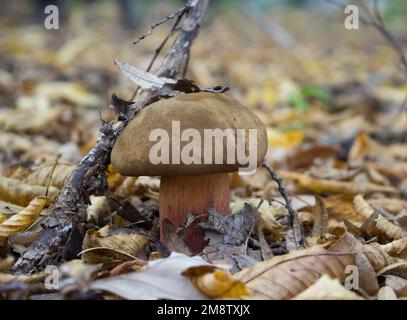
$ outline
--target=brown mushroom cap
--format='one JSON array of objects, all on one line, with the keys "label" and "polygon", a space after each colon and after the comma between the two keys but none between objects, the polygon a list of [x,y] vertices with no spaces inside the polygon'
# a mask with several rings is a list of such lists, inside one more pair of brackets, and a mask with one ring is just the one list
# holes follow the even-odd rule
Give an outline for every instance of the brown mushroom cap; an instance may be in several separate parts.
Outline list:
[{"label": "brown mushroom cap", "polygon": [[[248,129],[257,129],[257,141],[250,141],[257,144],[257,165],[261,162],[267,150],[267,133],[264,125],[257,115],[250,110],[233,99],[223,94],[201,92],[199,93],[183,94],[173,98],[161,100],[152,104],[140,112],[138,116],[131,121],[118,138],[112,151],[111,157],[112,163],[116,170],[124,175],[133,176],[147,175],[162,176],[174,176],[197,175],[213,173],[237,171],[241,166],[237,163],[227,164],[227,139],[223,139],[223,163],[215,164],[214,155],[215,147],[214,138],[212,142],[212,164],[204,164],[204,129],[219,129],[223,131],[227,129],[245,129],[245,150],[247,155],[249,148]],[[172,130],[172,121],[179,121],[181,134],[185,129],[193,128],[199,131],[201,138],[201,159],[200,164],[184,164],[181,159],[181,164],[172,164],[171,160]],[[169,156],[170,164],[152,164],[149,157],[150,149],[158,142],[149,140],[150,133],[155,129],[165,129],[169,136],[170,144],[169,148],[170,152]],[[180,141],[180,151],[186,145],[191,141]]]}]

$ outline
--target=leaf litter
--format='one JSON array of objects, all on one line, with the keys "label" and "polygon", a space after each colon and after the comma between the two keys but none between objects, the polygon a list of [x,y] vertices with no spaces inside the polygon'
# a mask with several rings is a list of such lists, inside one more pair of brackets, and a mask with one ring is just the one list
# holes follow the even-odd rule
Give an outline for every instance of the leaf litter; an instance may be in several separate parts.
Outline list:
[{"label": "leaf litter", "polygon": [[[143,68],[156,48],[156,38],[164,38],[164,30],[158,29],[149,35],[153,41],[134,47],[123,45],[119,21],[112,20],[108,31],[100,21],[90,28],[69,27],[73,33],[62,35],[64,45],[59,48],[47,45],[55,40],[55,34],[20,25],[5,25],[8,35],[0,38],[0,47],[4,56],[0,60],[0,201],[0,298],[22,297],[30,299],[44,295],[57,299],[232,299],[405,299],[407,295],[407,198],[407,114],[403,104],[407,94],[405,81],[392,63],[394,56],[391,48],[380,44],[380,54],[370,51],[371,43],[377,43],[371,31],[364,30],[362,35],[355,35],[358,45],[338,27],[334,32],[343,37],[343,46],[333,42],[322,31],[312,32],[303,26],[308,13],[300,12],[304,19],[286,13],[291,33],[304,35],[303,49],[311,49],[312,55],[302,50],[287,51],[277,45],[267,32],[247,33],[258,26],[255,21],[218,15],[201,33],[194,46],[187,79],[160,77]],[[264,168],[259,168],[254,176],[230,175],[230,215],[224,216],[211,208],[199,225],[208,243],[199,256],[192,256],[182,238],[189,219],[178,229],[169,223],[164,225],[167,247],[159,241],[159,177],[123,177],[107,164],[106,176],[102,177],[97,169],[89,184],[93,187],[78,229],[73,230],[70,237],[80,242],[73,258],[56,261],[60,288],[45,294],[46,272],[33,269],[30,275],[13,272],[13,264],[38,238],[46,226],[42,223],[49,206],[67,182],[77,164],[100,138],[100,122],[115,125],[116,118],[126,113],[134,102],[124,100],[135,91],[135,84],[145,89],[156,89],[162,97],[198,91],[224,92],[229,85],[231,95],[252,109],[267,126],[269,149],[265,160],[280,177],[304,233],[304,248],[299,248],[287,205],[278,185]],[[348,266],[358,268],[358,280],[353,279]],[[117,57],[116,64],[127,79],[122,78],[112,62]],[[239,51],[234,50],[230,38],[239,45]],[[109,95],[116,94],[112,100],[113,107],[109,108]],[[5,285],[23,283],[11,290]],[[34,44],[29,37],[43,39]],[[327,46],[333,51],[324,55]]]}]

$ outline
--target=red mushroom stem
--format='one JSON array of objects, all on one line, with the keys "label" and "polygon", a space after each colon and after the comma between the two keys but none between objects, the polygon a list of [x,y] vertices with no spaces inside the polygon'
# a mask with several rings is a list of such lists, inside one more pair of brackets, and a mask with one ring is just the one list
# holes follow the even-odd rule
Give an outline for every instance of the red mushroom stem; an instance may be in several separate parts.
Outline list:
[{"label": "red mushroom stem", "polygon": [[[198,215],[206,214],[209,207],[213,207],[218,213],[228,214],[229,210],[229,180],[228,173],[218,173],[214,174],[210,174],[194,176],[165,176],[161,177],[159,206],[160,210],[161,241],[164,242],[162,223],[165,219],[170,220],[178,228],[183,222],[188,212]],[[196,254],[200,253],[207,243],[204,239],[204,232],[196,227],[196,223],[202,220],[197,218],[196,221],[189,225],[185,234],[184,239],[188,247],[192,253]]]}]

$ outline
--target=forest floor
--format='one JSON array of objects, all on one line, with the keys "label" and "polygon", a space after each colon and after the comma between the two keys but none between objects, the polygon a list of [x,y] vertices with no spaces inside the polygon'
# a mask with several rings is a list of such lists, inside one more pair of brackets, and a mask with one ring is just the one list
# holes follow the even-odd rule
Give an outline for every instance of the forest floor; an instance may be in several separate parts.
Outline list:
[{"label": "forest floor", "polygon": [[[143,70],[147,67],[156,49],[169,30],[170,24],[157,28],[152,35],[136,46],[131,43],[155,21],[172,11],[163,6],[144,18],[144,25],[135,31],[123,31],[115,7],[95,6],[92,15],[101,19],[88,20],[82,11],[73,12],[62,30],[47,30],[40,24],[17,23],[8,17],[0,21],[0,298],[50,298],[55,299],[103,297],[107,299],[168,298],[361,299],[406,299],[407,292],[407,80],[397,54],[374,28],[361,25],[359,30],[345,30],[342,14],[326,16],[297,11],[272,14],[295,38],[292,49],[284,49],[254,20],[240,12],[209,13],[193,46],[186,78],[193,80],[201,89],[225,84],[231,89],[226,93],[250,108],[262,119],[267,128],[269,149],[265,159],[282,179],[304,231],[306,249],[296,248],[283,198],[266,168],[259,168],[253,176],[230,175],[231,201],[230,210],[236,218],[229,221],[229,229],[206,230],[210,243],[199,257],[188,257],[176,233],[172,234],[166,247],[159,242],[158,217],[159,177],[123,177],[110,166],[107,179],[110,188],[105,195],[91,195],[81,254],[74,260],[64,262],[52,269],[23,275],[10,272],[12,265],[41,234],[41,223],[50,213],[47,205],[64,185],[75,166],[97,142],[102,119],[110,123],[116,117],[109,105],[113,93],[128,101],[136,89],[135,84],[122,76],[112,60],[119,58]],[[389,27],[404,48],[407,39],[399,23],[395,21]],[[60,280],[55,288],[52,276],[55,271]],[[248,219],[254,222],[250,229],[243,222]],[[224,233],[235,234],[231,242]],[[48,187],[47,201],[43,197]]]}]

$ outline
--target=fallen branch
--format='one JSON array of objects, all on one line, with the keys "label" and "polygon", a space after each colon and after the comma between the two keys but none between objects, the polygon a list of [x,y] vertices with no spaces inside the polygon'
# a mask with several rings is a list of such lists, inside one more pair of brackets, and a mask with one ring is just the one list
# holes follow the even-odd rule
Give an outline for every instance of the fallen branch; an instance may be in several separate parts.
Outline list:
[{"label": "fallen branch", "polygon": [[[153,88],[142,92],[137,102],[129,106],[127,114],[121,115],[115,124],[103,123],[100,130],[102,135],[95,147],[80,161],[54,203],[51,209],[52,214],[44,222],[44,230],[38,240],[32,244],[13,266],[12,271],[16,273],[32,273],[43,269],[50,264],[57,264],[65,260],[76,258],[81,249],[83,235],[81,222],[83,221],[90,192],[106,190],[107,186],[105,173],[110,162],[110,153],[116,139],[131,120],[143,108],[158,98],[159,92]],[[160,77],[179,79],[183,77],[187,68],[191,46],[199,31],[209,0],[189,0],[186,5],[186,16],[181,27],[180,32],[175,41],[169,50],[156,75]]]}]

